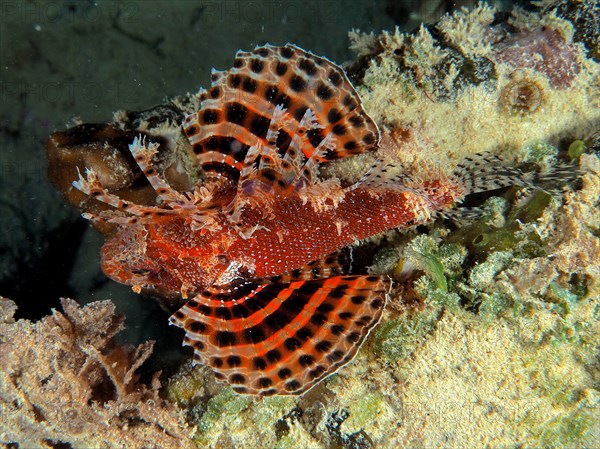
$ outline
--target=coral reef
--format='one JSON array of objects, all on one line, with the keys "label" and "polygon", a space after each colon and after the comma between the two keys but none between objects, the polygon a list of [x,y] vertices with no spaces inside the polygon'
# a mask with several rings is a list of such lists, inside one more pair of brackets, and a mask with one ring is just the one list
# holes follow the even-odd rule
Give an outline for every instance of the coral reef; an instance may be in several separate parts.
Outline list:
[{"label": "coral reef", "polygon": [[[513,245],[481,250],[479,264],[464,263],[468,251],[463,244],[445,243],[438,247],[436,241],[449,242],[454,234],[438,229],[438,234],[413,237],[401,252],[386,251],[393,264],[402,258],[425,271],[415,271],[414,292],[401,285],[368,350],[362,352],[349,367],[303,397],[251,399],[236,395],[228,388],[214,387],[206,368],[185,369],[171,380],[168,389],[171,398],[187,411],[188,421],[197,425],[196,444],[212,447],[399,447],[480,447],[505,447],[517,444],[527,447],[593,447],[597,441],[597,415],[600,408],[600,396],[596,386],[600,372],[596,358],[600,336],[598,317],[600,243],[598,239],[600,176],[600,162],[594,154],[582,156],[582,190],[565,194],[564,204],[553,200],[542,212],[534,205],[536,219],[524,223]],[[405,307],[408,295],[421,297],[422,306]],[[447,282],[447,292],[438,283],[440,265]],[[432,271],[423,256],[437,260]],[[495,213],[511,213],[492,204]],[[490,221],[502,228],[503,219]],[[541,240],[529,241],[534,235]]]},{"label": "coral reef", "polygon": [[[599,122],[598,63],[589,57],[580,35],[549,1],[535,15],[518,10],[505,22],[486,4],[448,17],[417,34],[385,33],[381,36],[352,34],[359,59],[349,70],[363,81],[359,90],[367,108],[391,135],[381,150],[424,177],[428,168],[486,149],[501,153],[508,160],[551,168],[574,141],[571,158],[581,157],[582,189],[567,194],[538,192],[528,196],[513,190],[484,202],[482,219],[453,229],[440,224],[426,236],[389,234],[378,243],[384,245],[371,271],[392,273],[400,280],[393,300],[367,348],[350,366],[302,398],[288,402],[271,398],[256,400],[232,396],[228,388],[211,397],[204,388],[195,397],[182,378],[202,379],[202,367],[186,373],[168,388],[183,407],[189,400],[200,414],[188,415],[189,421],[199,425],[199,443],[227,447],[314,447],[513,447],[594,447],[598,441],[596,417],[600,409],[598,354],[599,243],[598,235],[599,164],[593,135]],[[358,159],[333,166],[331,171],[344,180],[356,177],[368,162]],[[548,64],[541,64],[543,54],[551,54]],[[589,14],[588,5],[581,2],[582,14]],[[268,425],[247,427],[254,420]]]},{"label": "coral reef", "polygon": [[114,337],[123,327],[123,318],[114,314],[114,307],[110,301],[96,302],[80,308],[74,300],[62,299],[63,313],[57,311],[36,323],[12,319],[17,306],[8,299],[0,298],[0,408],[2,419],[0,426],[0,442],[22,448],[43,447],[48,448],[69,447],[88,447],[107,448],[192,447],[187,437],[188,430],[179,413],[171,404],[160,397],[159,373],[155,373],[147,384],[141,382],[136,372],[152,352],[153,343],[149,342],[134,348],[115,344]]},{"label": "coral reef", "polygon": [[[441,221],[426,235],[388,233],[376,242],[381,247],[371,271],[392,273],[399,282],[380,326],[351,365],[301,398],[250,398],[235,395],[230,388],[215,384],[206,368],[185,366],[167,382],[168,403],[157,396],[157,387],[129,383],[122,399],[108,369],[96,358],[88,364],[105,379],[92,385],[112,385],[113,397],[83,405],[97,417],[78,434],[82,442],[112,418],[111,432],[122,432],[127,419],[114,411],[124,398],[138,396],[131,408],[143,419],[132,419],[124,437],[131,437],[135,431],[203,447],[241,448],[332,447],[594,447],[598,445],[597,417],[600,410],[598,350],[600,280],[598,126],[600,119],[597,10],[591,2],[541,2],[532,13],[517,8],[511,15],[499,15],[487,4],[455,13],[411,36],[397,31],[379,36],[350,33],[358,60],[347,68],[357,81],[365,107],[388,135],[381,152],[398,160],[417,176],[426,177],[431,167],[449,166],[465,155],[487,149],[501,154],[508,161],[551,167],[562,157],[581,158],[581,189],[560,194],[509,192],[484,202],[482,220],[454,228]],[[117,113],[114,125],[122,132],[140,131],[167,138],[172,153],[165,155],[165,165],[183,176],[196,177],[188,163],[190,149],[177,136],[173,116],[193,110],[194,96],[175,98],[168,114],[158,107],[151,120],[138,120],[130,113]],[[2,382],[15,397],[24,397],[37,408],[24,409],[20,401],[3,403],[3,409],[28,417],[3,431],[21,432],[5,441],[24,441],[25,435],[34,435],[50,446],[58,441],[57,425],[43,397],[31,401],[24,386]],[[9,302],[2,330],[22,329],[28,339],[56,321],[59,312],[39,323],[12,322]],[[344,180],[358,177],[370,163],[365,157],[337,164],[329,171]],[[76,165],[101,140],[90,132],[78,143],[57,141],[56,150],[77,146]],[[126,173],[118,194],[140,188],[135,173]],[[188,435],[177,419],[174,404],[185,411],[186,422],[196,431]],[[71,355],[80,370],[89,356],[79,348]],[[64,171],[63,188],[76,178],[76,170]],[[150,411],[141,399],[150,397],[161,406]],[[110,179],[111,169],[99,162],[98,170]],[[52,369],[50,351],[39,359]],[[85,382],[88,400],[98,393]],[[157,431],[159,417],[169,435]],[[130,359],[124,373],[139,365]]]},{"label": "coral reef", "polygon": [[[396,137],[394,145],[389,145],[387,153],[401,160],[410,168],[422,169],[419,164],[433,165],[457,160],[470,153],[487,150],[502,154],[507,160],[517,159],[518,150],[535,141],[558,147],[576,139],[583,139],[597,131],[600,115],[598,62],[587,56],[587,42],[597,38],[597,30],[588,29],[588,37],[583,39],[578,27],[562,17],[564,2],[546,2],[536,13],[515,9],[510,17],[495,14],[493,7],[483,3],[472,9],[457,12],[428,27],[423,26],[414,36],[398,32],[385,32],[380,36],[350,32],[353,48],[360,58],[348,69],[362,80],[363,86],[359,90],[366,108],[379,124]],[[590,2],[569,2],[569,16],[578,15],[572,10],[579,7],[582,18],[590,14]]]}]

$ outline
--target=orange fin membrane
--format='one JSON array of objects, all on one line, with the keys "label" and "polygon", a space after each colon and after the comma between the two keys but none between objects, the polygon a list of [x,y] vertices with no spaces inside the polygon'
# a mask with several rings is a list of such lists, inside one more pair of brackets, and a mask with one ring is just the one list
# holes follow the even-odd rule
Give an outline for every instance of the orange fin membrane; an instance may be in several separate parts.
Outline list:
[{"label": "orange fin membrane", "polygon": [[293,395],[302,394],[352,360],[372,328],[378,323],[387,300],[391,282],[387,276],[354,275],[287,282],[281,279],[252,282],[243,281],[225,286],[211,288],[197,296],[173,315],[169,321],[185,330],[184,344],[194,348],[194,361],[210,366],[219,380],[232,385],[236,392],[244,394],[269,395]]},{"label": "orange fin membrane", "polygon": [[[232,68],[224,72],[213,72],[211,88],[200,93],[201,109],[185,118],[183,125],[184,131],[204,171],[211,175],[237,178],[242,170],[246,156],[250,148],[261,143],[275,149],[281,156],[285,156],[290,144],[295,137],[304,133],[306,138],[301,142],[300,148],[305,158],[310,158],[327,135],[331,134],[334,141],[318,158],[320,162],[342,158],[374,149],[380,137],[377,127],[364,110],[357,94],[341,68],[332,62],[289,44],[281,47],[267,45],[248,52],[238,51]],[[285,120],[276,116],[278,110],[286,110]],[[272,128],[273,121],[279,124],[276,132]]]}]

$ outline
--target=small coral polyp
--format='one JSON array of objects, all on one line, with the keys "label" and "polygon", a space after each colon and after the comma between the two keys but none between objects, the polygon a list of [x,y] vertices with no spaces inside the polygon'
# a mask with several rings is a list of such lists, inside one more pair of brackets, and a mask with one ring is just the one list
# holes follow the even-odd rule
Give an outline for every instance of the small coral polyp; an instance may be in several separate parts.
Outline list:
[{"label": "small coral polyp", "polygon": [[140,292],[145,287],[190,299],[170,320],[185,330],[184,344],[193,347],[195,362],[210,366],[219,380],[231,384],[236,392],[261,395],[302,394],[349,362],[381,318],[392,284],[388,275],[352,274],[351,244],[393,228],[406,227],[428,221],[436,212],[450,207],[466,194],[513,184],[515,171],[497,169],[499,161],[483,154],[470,159],[451,176],[417,182],[405,174],[391,176],[389,163],[380,160],[357,182],[346,186],[336,179],[319,179],[319,169],[324,163],[377,149],[379,129],[361,106],[361,100],[339,66],[290,44],[282,47],[265,46],[237,54],[232,70],[214,73],[211,89],[200,94],[201,107],[183,121],[183,129],[207,178],[190,192],[178,192],[166,182],[153,161],[162,147],[151,139],[136,138],[128,148],[162,203],[157,206],[134,205],[108,192],[91,169],[73,185],[78,189],[115,209],[97,214],[84,214],[88,219],[117,224],[118,230],[102,248],[102,267],[107,276]]},{"label": "small coral polyp", "polygon": [[527,78],[523,76],[518,76],[503,87],[500,93],[500,103],[505,111],[514,114],[526,114],[533,113],[540,108],[544,101],[543,89],[539,82]]}]

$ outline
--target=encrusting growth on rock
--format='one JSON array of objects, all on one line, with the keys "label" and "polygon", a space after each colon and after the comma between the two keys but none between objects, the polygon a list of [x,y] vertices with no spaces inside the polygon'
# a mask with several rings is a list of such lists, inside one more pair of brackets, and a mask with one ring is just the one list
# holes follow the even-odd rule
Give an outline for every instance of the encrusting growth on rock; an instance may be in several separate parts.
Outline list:
[{"label": "encrusting growth on rock", "polygon": [[[597,61],[597,12],[590,2],[546,2],[500,15],[487,3],[455,13],[412,34],[352,35],[361,58],[347,69],[367,115],[383,136],[378,150],[329,161],[319,150],[331,151],[331,141],[320,126],[334,130],[339,115],[319,112],[304,101],[313,93],[330,93],[312,84],[318,65],[282,63],[270,53],[286,47],[270,47],[242,54],[231,70],[216,73],[209,90],[183,96],[143,113],[119,112],[113,125],[124,135],[118,153],[130,168],[122,185],[111,186],[111,167],[88,158],[91,142],[109,144],[93,132],[69,147],[74,153],[63,154],[60,140],[49,152],[56,162],[72,154],[79,155],[60,187],[96,223],[113,227],[102,254],[106,273],[116,280],[161,297],[184,297],[188,302],[171,320],[184,328],[197,360],[211,369],[186,367],[168,384],[173,396],[197,430],[196,444],[227,447],[436,446],[505,446],[558,447],[593,446],[599,395],[593,377],[597,364],[597,277],[598,146],[587,143],[598,122]],[[438,221],[422,235],[423,228],[384,232],[334,254],[294,251],[326,236],[340,243],[357,223],[339,221],[329,234],[313,219],[347,212],[352,195],[370,205],[379,198],[370,189],[393,189],[392,197],[412,198],[419,220],[397,223],[401,228],[453,213],[449,206],[468,192],[512,185],[542,187],[530,196],[523,189],[506,189],[484,202],[488,194],[477,195],[460,212],[478,214],[477,223]],[[330,278],[351,278],[345,270],[351,253],[355,262],[379,249],[380,261],[354,276],[380,282],[379,297],[361,304],[380,312],[390,278],[397,282],[380,317],[370,314],[375,343],[358,352],[358,363],[347,365],[324,383],[310,378],[312,371],[318,378],[322,360],[336,359],[336,340],[357,339],[351,331],[316,346],[315,329],[341,332],[338,321],[366,322],[337,309],[335,297],[357,286],[333,283]],[[427,200],[441,192],[426,185],[441,179],[453,194],[436,209]],[[582,190],[559,196],[555,189],[581,173]],[[209,248],[206,279],[197,273],[199,240]],[[266,395],[283,391],[288,397],[254,398],[215,383],[211,371],[239,392]],[[543,167],[551,174],[523,176],[511,163]],[[285,271],[288,247],[307,264]],[[173,166],[192,181],[188,187],[177,186],[170,177]],[[277,328],[291,324],[295,339],[276,340]],[[374,233],[372,212],[359,216],[369,235]],[[305,123],[308,145],[291,143]],[[286,215],[276,213],[285,200],[299,206]],[[286,54],[314,61],[307,51],[290,49]],[[78,180],[75,167],[97,171]],[[273,74],[286,77],[281,86],[268,81]],[[70,181],[93,195],[87,196],[69,186]],[[449,176],[452,166],[473,158]],[[573,166],[564,165],[567,145]],[[331,71],[335,64],[315,56]],[[290,163],[288,149],[300,148]],[[274,266],[268,277],[254,275]],[[135,191],[142,187],[151,201]],[[290,221],[301,227],[290,233]],[[249,256],[261,263],[245,264]]]},{"label": "encrusting growth on rock", "polygon": [[36,323],[12,319],[17,306],[11,301],[0,297],[0,409],[2,413],[1,442],[17,442],[24,447],[55,447],[60,444],[69,444],[73,447],[141,448],[146,447],[192,447],[187,439],[187,427],[177,409],[159,396],[160,383],[157,372],[147,384],[141,383],[136,372],[151,354],[153,343],[147,342],[136,348],[114,344],[113,337],[123,329],[123,318],[114,314],[114,305],[109,301],[95,302],[83,307],[69,299],[62,299],[63,312],[56,311]]}]

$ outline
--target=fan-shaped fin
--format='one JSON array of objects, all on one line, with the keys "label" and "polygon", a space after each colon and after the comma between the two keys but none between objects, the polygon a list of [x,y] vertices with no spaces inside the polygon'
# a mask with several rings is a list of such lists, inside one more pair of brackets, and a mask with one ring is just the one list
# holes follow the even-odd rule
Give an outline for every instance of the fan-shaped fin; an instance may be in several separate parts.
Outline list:
[{"label": "fan-shaped fin", "polygon": [[248,149],[260,143],[270,145],[284,156],[295,137],[303,136],[301,150],[305,158],[310,158],[327,135],[331,135],[334,142],[318,158],[319,163],[372,150],[379,141],[379,133],[376,125],[363,109],[359,97],[340,67],[328,60],[289,44],[281,47],[265,46],[257,48],[251,52],[238,52],[232,68],[224,72],[214,72],[212,85],[210,89],[200,94],[201,105],[200,110],[186,117],[183,127],[194,152],[205,171],[232,177],[239,176]]},{"label": "fan-shaped fin", "polygon": [[171,317],[171,322],[185,329],[186,333],[184,343],[193,347],[196,361],[210,366],[219,380],[231,384],[238,393],[265,395],[279,394],[284,395],[303,393],[340,368],[352,359],[372,328],[379,322],[392,283],[387,276],[356,275],[287,282],[277,279],[267,283],[241,281],[237,284],[211,289],[196,297]]}]

